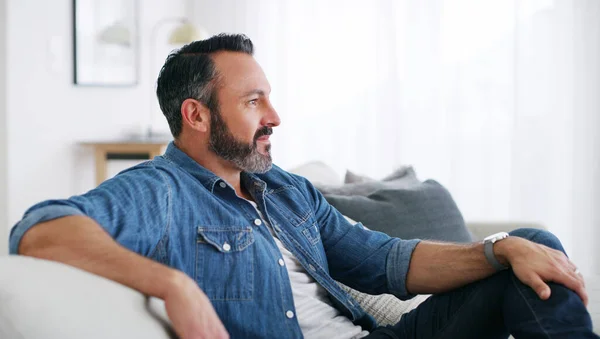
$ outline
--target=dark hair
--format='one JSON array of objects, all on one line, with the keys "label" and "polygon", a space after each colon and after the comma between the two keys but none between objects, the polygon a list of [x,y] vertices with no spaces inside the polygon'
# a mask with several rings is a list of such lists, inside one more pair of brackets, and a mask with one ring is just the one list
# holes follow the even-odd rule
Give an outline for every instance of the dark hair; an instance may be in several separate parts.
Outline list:
[{"label": "dark hair", "polygon": [[156,92],[161,109],[166,118],[173,136],[177,138],[182,130],[181,106],[184,100],[191,98],[196,99],[212,111],[218,109],[218,100],[216,92],[218,80],[218,73],[210,54],[220,51],[242,52],[253,56],[253,45],[251,40],[243,34],[220,34],[207,39],[193,42],[173,52],[169,55],[160,71],[157,82]]}]

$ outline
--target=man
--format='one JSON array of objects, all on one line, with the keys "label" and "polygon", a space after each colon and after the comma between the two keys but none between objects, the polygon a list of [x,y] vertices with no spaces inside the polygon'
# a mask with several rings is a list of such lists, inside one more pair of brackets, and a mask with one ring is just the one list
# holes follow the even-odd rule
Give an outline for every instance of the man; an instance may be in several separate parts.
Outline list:
[{"label": "man", "polygon": [[[145,294],[163,299],[176,332],[183,338],[361,338],[506,338],[509,332],[520,338],[599,338],[592,333],[584,283],[574,264],[564,255],[560,242],[547,231],[519,230],[486,245],[479,243],[464,245],[398,239],[349,224],[306,179],[286,172],[271,164],[269,135],[281,122],[269,100],[270,86],[254,57],[252,41],[242,35],[218,35],[207,40],[194,42],[169,55],[158,78],[157,96],[174,138],[164,155],[123,172],[88,193],[65,200],[51,200],[33,206],[11,232],[10,252],[60,261],[127,285]],[[335,281],[371,294],[392,293],[405,300],[418,293],[436,293],[393,327],[379,327]]]}]

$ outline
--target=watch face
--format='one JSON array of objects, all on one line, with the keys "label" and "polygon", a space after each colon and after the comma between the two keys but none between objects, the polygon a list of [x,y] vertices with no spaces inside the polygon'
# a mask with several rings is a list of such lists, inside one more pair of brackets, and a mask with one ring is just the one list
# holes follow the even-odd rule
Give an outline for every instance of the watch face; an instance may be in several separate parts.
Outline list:
[{"label": "watch face", "polygon": [[495,242],[499,240],[503,239],[509,236],[508,233],[504,232],[500,232],[489,236],[484,239],[484,242]]}]

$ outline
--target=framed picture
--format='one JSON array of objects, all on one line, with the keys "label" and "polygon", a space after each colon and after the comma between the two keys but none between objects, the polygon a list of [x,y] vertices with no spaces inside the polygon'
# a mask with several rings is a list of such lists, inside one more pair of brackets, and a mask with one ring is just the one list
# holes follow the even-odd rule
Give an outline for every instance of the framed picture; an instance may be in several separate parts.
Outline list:
[{"label": "framed picture", "polygon": [[73,0],[73,36],[74,84],[78,85],[99,86],[132,86],[137,84],[138,80],[139,49],[138,42],[138,0]]}]

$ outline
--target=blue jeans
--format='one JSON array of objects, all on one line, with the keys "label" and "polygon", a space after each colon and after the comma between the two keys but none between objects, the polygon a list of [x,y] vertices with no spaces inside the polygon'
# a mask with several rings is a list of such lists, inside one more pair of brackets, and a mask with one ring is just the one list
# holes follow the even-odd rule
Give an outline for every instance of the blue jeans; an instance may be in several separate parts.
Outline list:
[{"label": "blue jeans", "polygon": [[[413,338],[431,339],[436,338],[506,338],[511,334],[516,338],[600,338],[592,332],[591,318],[579,296],[574,292],[559,284],[549,283],[551,290],[551,297],[543,302],[531,288],[521,283],[510,269],[498,273],[488,278],[468,285],[450,292],[432,296],[412,311],[402,316],[401,320],[394,326],[376,328],[367,338],[375,339],[392,338],[396,339]],[[531,229],[520,229],[509,233],[564,252],[561,242],[552,234],[546,231]]]}]

